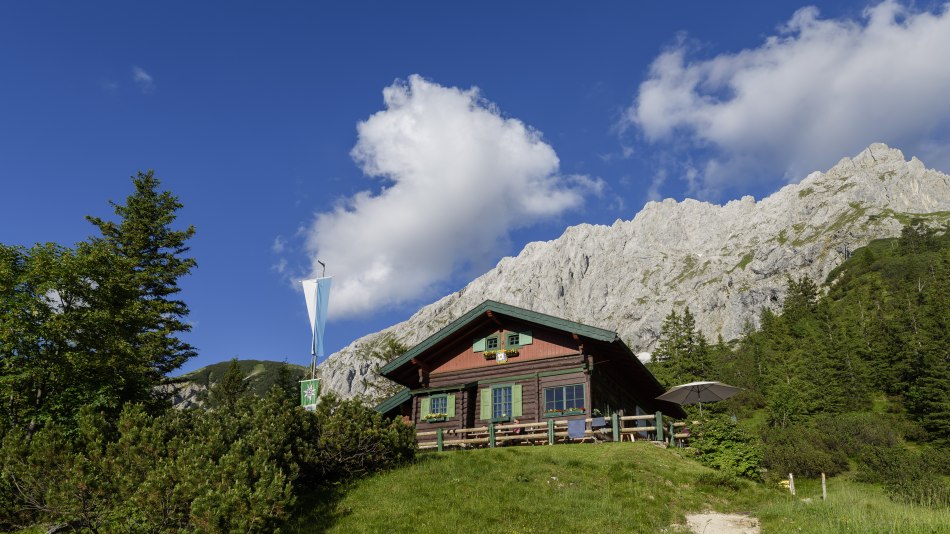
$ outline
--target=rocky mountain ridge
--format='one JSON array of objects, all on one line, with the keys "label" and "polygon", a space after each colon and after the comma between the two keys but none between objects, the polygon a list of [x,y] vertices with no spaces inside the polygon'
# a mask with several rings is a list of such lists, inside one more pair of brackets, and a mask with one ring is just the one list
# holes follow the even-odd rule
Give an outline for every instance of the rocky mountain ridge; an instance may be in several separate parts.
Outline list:
[{"label": "rocky mountain ridge", "polygon": [[844,158],[827,172],[814,172],[797,184],[792,184],[757,202],[749,195],[721,206],[695,200],[650,202],[630,221],[617,220],[612,226],[582,224],[568,228],[563,235],[553,241],[529,243],[517,257],[505,257],[496,267],[454,293],[424,307],[406,321],[357,340],[319,366],[325,388],[348,398],[368,391],[378,379],[374,362],[362,359],[360,349],[390,334],[408,346],[418,343],[487,298],[616,331],[635,352],[650,352],[659,337],[661,320],[674,308],[690,307],[701,330],[713,341],[719,335],[728,340],[739,336],[749,323],[755,325],[761,307],[777,308],[783,300],[786,277],[808,276],[820,282],[855,249],[874,239],[895,236],[912,217],[922,217],[935,221],[950,221],[950,176],[926,168],[916,157],[907,162],[900,150],[875,143],[853,158]]}]

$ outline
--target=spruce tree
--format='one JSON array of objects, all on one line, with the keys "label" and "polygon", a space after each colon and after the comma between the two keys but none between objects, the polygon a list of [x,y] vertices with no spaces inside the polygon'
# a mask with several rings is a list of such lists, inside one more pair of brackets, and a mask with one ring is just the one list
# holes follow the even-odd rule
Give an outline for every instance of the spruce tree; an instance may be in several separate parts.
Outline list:
[{"label": "spruce tree", "polygon": [[682,342],[682,320],[674,308],[665,318],[661,326],[661,331],[660,338],[652,354],[652,361],[660,363],[669,361],[678,355]]},{"label": "spruce tree", "polygon": [[245,396],[250,388],[250,384],[245,379],[246,377],[240,366],[239,362],[237,358],[233,358],[230,362],[228,368],[220,380],[211,387],[210,392],[210,405],[214,408],[222,408],[233,409],[241,398]]},{"label": "spruce tree", "polygon": [[674,310],[664,319],[660,339],[652,355],[653,363],[650,369],[661,383],[668,387],[673,385],[709,379],[710,367],[710,348],[704,335],[696,329],[695,318],[687,306],[681,315]]},{"label": "spruce tree", "polygon": [[109,221],[90,216],[88,220],[100,230],[102,236],[93,239],[92,244],[113,255],[119,266],[98,293],[95,306],[110,317],[113,335],[110,350],[125,352],[127,357],[125,375],[128,386],[122,400],[142,400],[151,394],[155,385],[163,382],[165,374],[178,368],[197,353],[193,347],[179,338],[179,334],[190,331],[190,325],[183,320],[190,312],[185,302],[175,297],[181,291],[177,282],[196,266],[195,260],[185,256],[189,249],[185,242],[195,233],[193,225],[179,231],[172,228],[182,204],[170,192],[161,190],[159,181],[151,170],[133,177],[134,192],[128,196],[125,205],[111,202],[119,221]]}]

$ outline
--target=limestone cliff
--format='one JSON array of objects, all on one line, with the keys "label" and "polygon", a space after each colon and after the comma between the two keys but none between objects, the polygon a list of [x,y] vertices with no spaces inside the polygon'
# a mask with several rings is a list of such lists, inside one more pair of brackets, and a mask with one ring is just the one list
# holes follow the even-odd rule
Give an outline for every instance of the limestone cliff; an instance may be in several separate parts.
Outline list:
[{"label": "limestone cliff", "polygon": [[460,290],[418,310],[409,320],[358,340],[320,365],[325,388],[347,397],[363,393],[376,379],[371,362],[361,361],[356,347],[389,332],[410,347],[488,298],[618,332],[635,352],[650,352],[658,338],[662,319],[674,308],[689,306],[702,330],[713,341],[720,333],[726,340],[739,336],[747,323],[755,324],[761,307],[777,308],[782,302],[786,277],[809,276],[820,282],[855,249],[876,238],[896,236],[912,215],[950,221],[950,176],[928,169],[916,157],[906,162],[901,151],[876,143],[851,159],[845,158],[827,172],[816,172],[758,202],[748,196],[721,206],[695,200],[650,202],[630,221],[619,220],[610,226],[584,224],[568,228],[557,240],[529,243],[517,257],[505,257],[495,267]]}]

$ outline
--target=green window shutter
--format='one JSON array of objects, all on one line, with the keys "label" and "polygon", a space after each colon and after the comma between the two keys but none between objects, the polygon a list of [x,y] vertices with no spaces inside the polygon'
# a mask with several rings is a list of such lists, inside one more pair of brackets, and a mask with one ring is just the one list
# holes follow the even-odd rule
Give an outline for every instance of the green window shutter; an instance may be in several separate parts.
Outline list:
[{"label": "green window shutter", "polygon": [[512,386],[512,417],[516,418],[523,416],[522,399],[522,386],[517,384]]},{"label": "green window shutter", "polygon": [[446,397],[446,413],[449,418],[454,418],[455,414],[456,396],[453,394],[448,394]]},{"label": "green window shutter", "polygon": [[483,352],[486,350],[485,346],[486,338],[482,338],[474,340],[473,345],[473,352]]},{"label": "green window shutter", "polygon": [[430,404],[431,400],[428,396],[420,399],[421,402],[420,407],[420,420],[430,414]]},{"label": "green window shutter", "polygon": [[532,334],[531,330],[527,330],[519,332],[519,341],[520,345],[525,345],[532,344],[533,340]]},{"label": "green window shutter", "polygon": [[491,388],[485,388],[480,390],[480,409],[480,420],[486,420],[490,419],[492,414],[491,393]]}]

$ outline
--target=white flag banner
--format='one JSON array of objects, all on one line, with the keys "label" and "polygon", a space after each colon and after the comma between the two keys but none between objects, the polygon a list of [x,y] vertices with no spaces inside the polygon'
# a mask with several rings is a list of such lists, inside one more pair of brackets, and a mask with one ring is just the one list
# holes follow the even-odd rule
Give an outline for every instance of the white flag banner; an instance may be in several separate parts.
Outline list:
[{"label": "white flag banner", "polygon": [[312,334],[311,354],[316,355],[318,358],[324,356],[324,336],[332,277],[312,279],[302,281],[308,312]]}]

